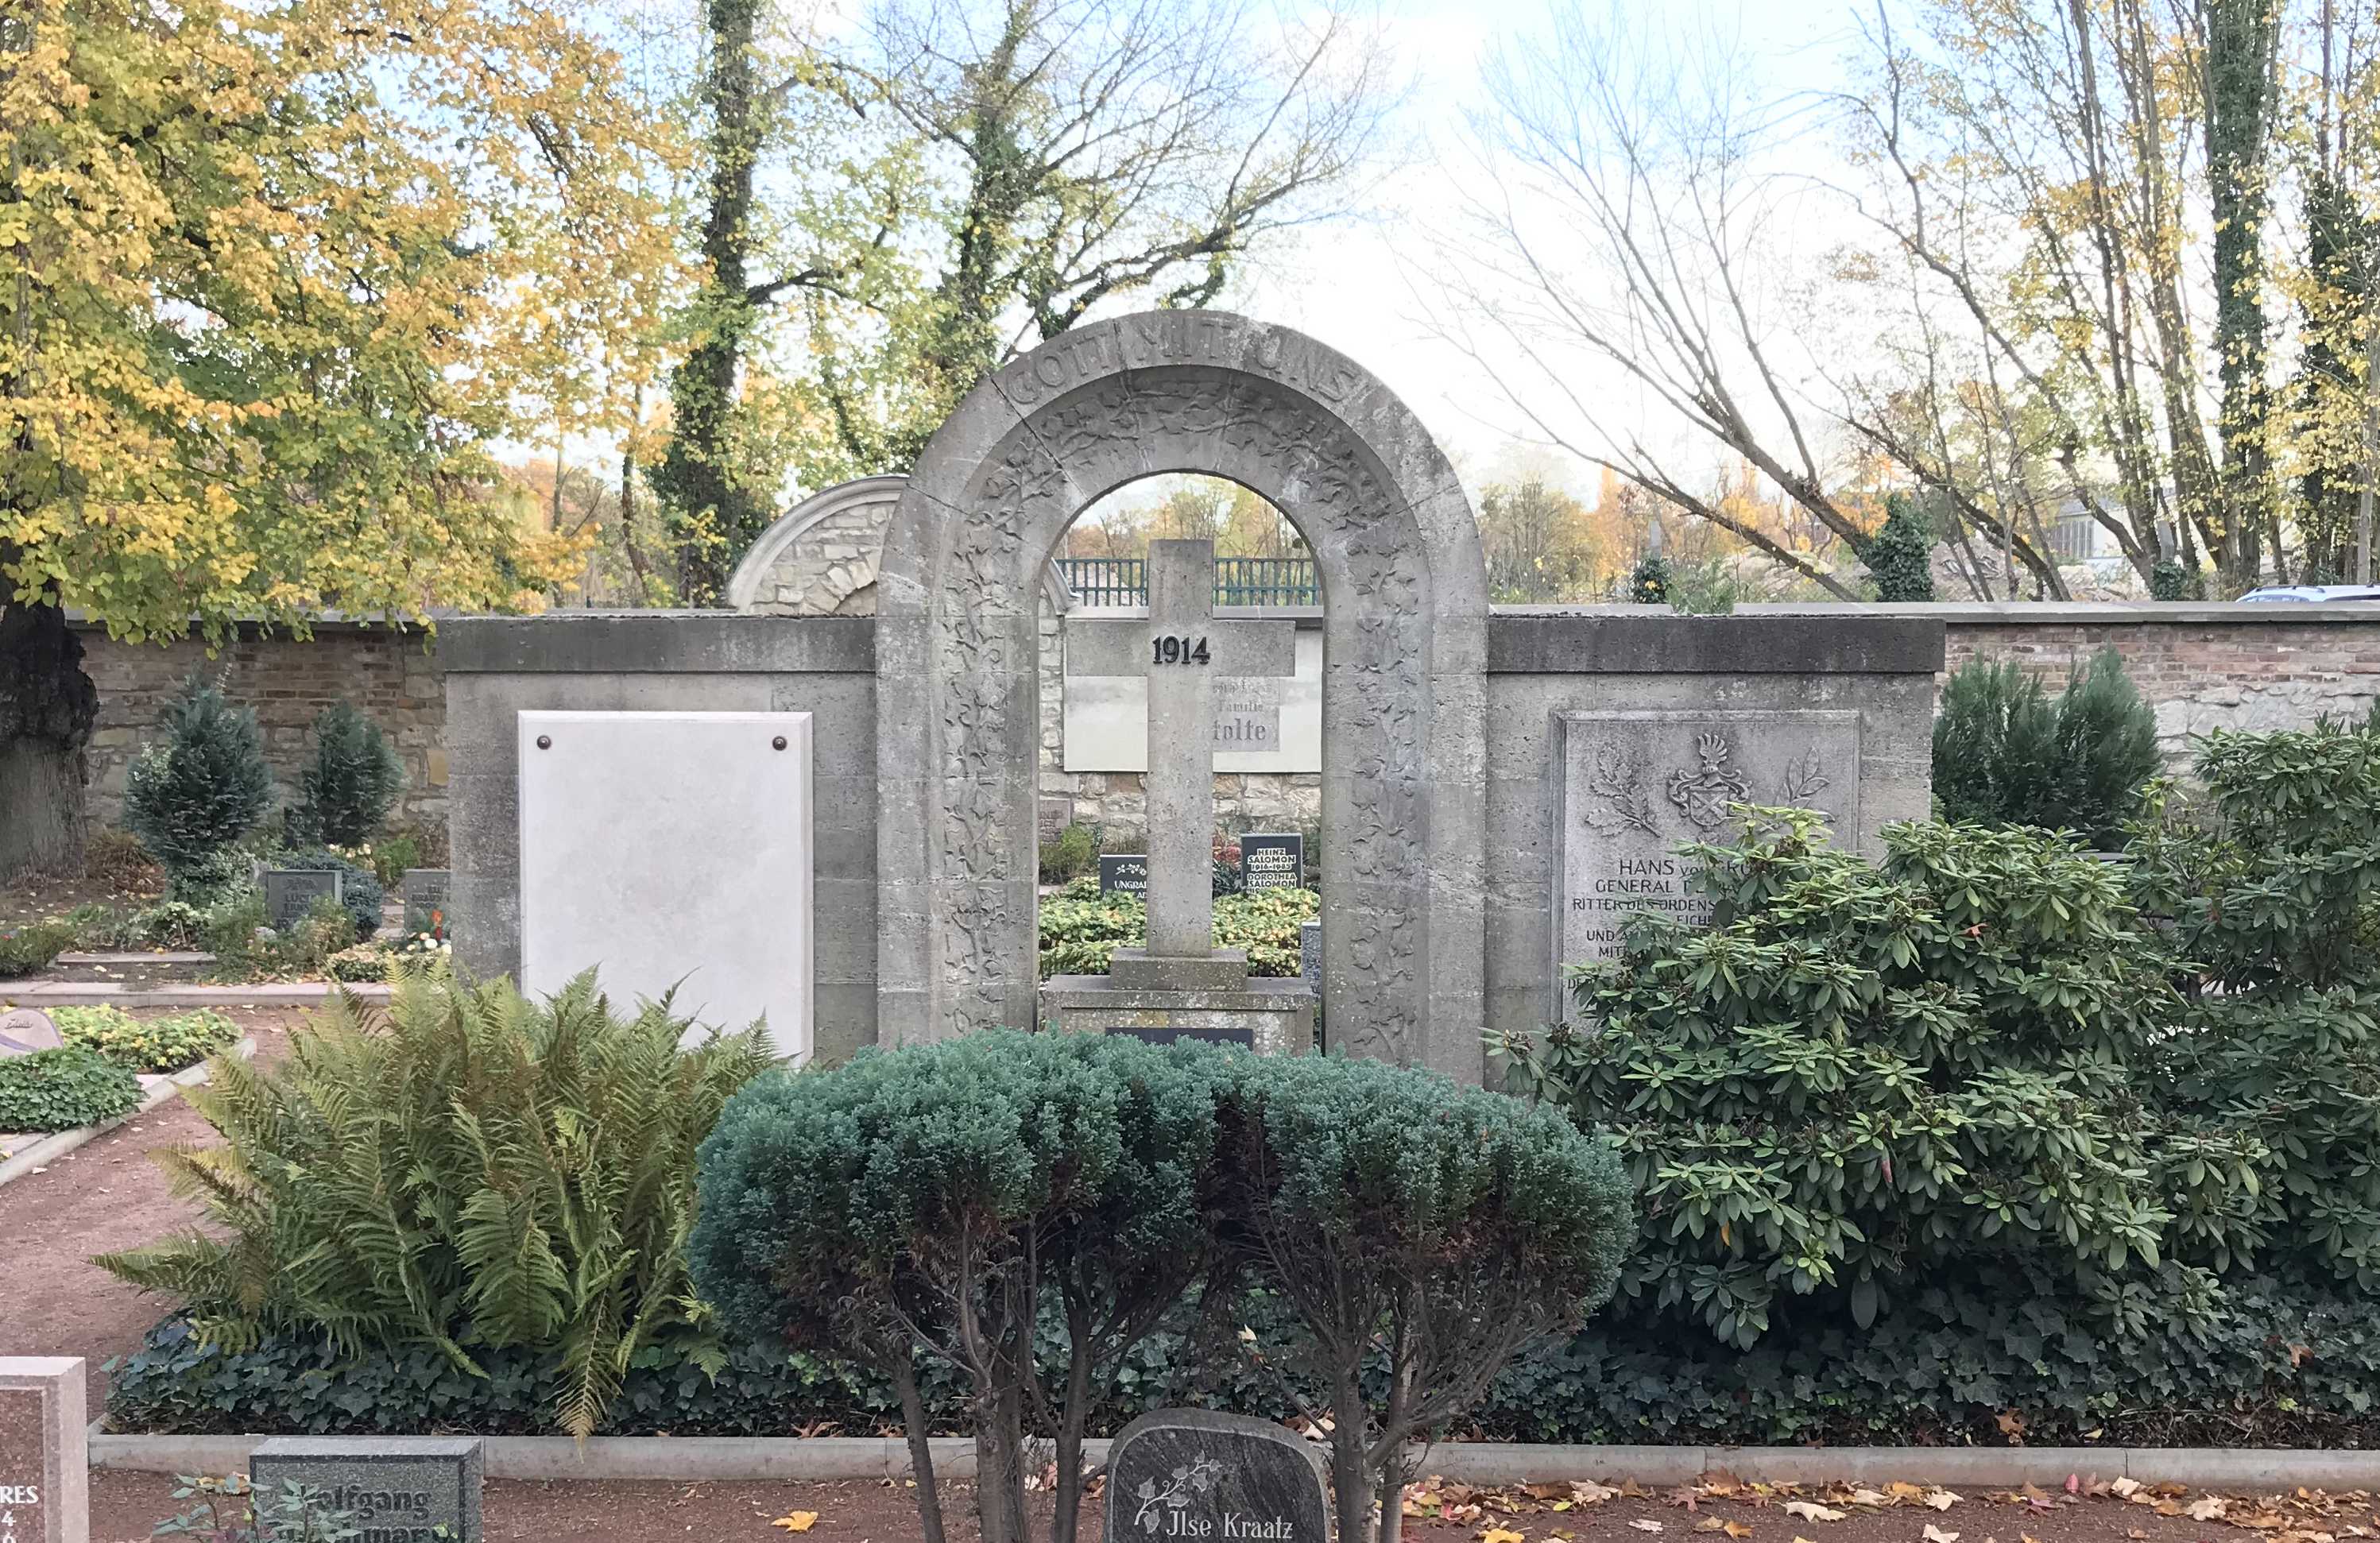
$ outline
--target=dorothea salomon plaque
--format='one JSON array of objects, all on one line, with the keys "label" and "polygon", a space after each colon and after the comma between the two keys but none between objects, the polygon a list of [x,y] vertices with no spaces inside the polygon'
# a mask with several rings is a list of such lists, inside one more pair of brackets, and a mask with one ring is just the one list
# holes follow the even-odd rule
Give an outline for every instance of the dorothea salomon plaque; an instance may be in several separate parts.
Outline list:
[{"label": "dorothea salomon plaque", "polygon": [[1730,841],[1739,833],[1728,812],[1737,804],[1817,808],[1836,832],[1857,832],[1860,715],[1849,711],[1719,711],[1568,712],[1556,715],[1555,751],[1561,763],[1561,856],[1554,894],[1555,1014],[1566,1018],[1572,1009],[1561,966],[1617,957],[1622,950],[1622,924],[1633,911],[1647,911],[1691,923],[1708,917],[1711,903],[1693,884],[1696,866],[1673,850],[1682,844]]}]

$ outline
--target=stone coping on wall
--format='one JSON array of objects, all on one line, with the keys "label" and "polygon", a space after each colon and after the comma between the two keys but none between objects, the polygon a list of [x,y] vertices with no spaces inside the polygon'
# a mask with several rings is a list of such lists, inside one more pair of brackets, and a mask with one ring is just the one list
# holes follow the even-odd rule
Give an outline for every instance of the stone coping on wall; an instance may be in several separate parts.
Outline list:
[{"label": "stone coping on wall", "polygon": [[[1730,617],[1696,617],[1684,619],[1722,621],[1735,618],[1791,617],[1937,619],[1951,625],[2231,625],[2380,623],[2380,602],[2256,602],[1940,601],[1937,602],[1793,602],[1738,604]],[[1493,617],[1633,617],[1651,620],[1676,614],[1659,608],[1625,603],[1492,606]]]},{"label": "stone coping on wall", "polygon": [[1593,609],[1500,608],[1489,615],[1487,670],[1491,674],[1932,674],[1944,666],[1946,628],[1941,619],[1930,616],[1876,615],[1852,606],[1835,614],[1787,614],[1705,616],[1616,607]]},{"label": "stone coping on wall", "polygon": [[715,611],[560,611],[535,617],[473,616],[452,619],[440,626],[438,650],[441,667],[448,673],[530,674],[698,674],[873,673],[876,667],[874,623],[871,618],[771,616]]}]

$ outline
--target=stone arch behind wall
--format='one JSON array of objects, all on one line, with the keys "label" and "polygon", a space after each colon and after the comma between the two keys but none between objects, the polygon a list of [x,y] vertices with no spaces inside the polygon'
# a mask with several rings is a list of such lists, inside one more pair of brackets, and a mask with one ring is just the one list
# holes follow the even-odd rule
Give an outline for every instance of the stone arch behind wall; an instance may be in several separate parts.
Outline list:
[{"label": "stone arch behind wall", "polygon": [[971,393],[930,442],[899,497],[878,574],[879,1038],[891,1044],[1036,1019],[1035,940],[1038,592],[1051,551],[1077,513],[1114,486],[1152,474],[1197,471],[1243,482],[1283,511],[1315,553],[1326,600],[1324,829],[1325,975],[1334,1044],[1475,1079],[1480,1075],[1486,584],[1475,526],[1457,478],[1416,419],[1383,383],[1342,356],[1293,331],[1212,311],[1154,311],[1075,331],[1014,361]]}]

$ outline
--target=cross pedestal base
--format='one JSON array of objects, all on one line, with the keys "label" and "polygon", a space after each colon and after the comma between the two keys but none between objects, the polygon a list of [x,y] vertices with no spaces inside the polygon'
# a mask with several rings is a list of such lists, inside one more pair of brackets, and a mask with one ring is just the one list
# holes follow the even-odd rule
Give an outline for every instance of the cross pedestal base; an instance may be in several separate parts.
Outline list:
[{"label": "cross pedestal base", "polygon": [[[1195,1040],[1238,1044],[1266,1054],[1302,1053],[1313,1050],[1315,996],[1301,979],[1262,978],[1238,990],[1129,988],[1113,976],[1059,976],[1045,982],[1039,990],[1043,1022],[1062,1031],[1118,1033],[1162,1043]],[[1149,965],[1200,965],[1213,961],[1153,960]]]},{"label": "cross pedestal base", "polygon": [[1115,986],[1123,989],[1186,991],[1235,991],[1246,989],[1249,979],[1245,951],[1214,949],[1205,957],[1152,956],[1143,948],[1119,947],[1112,954],[1108,978]]}]

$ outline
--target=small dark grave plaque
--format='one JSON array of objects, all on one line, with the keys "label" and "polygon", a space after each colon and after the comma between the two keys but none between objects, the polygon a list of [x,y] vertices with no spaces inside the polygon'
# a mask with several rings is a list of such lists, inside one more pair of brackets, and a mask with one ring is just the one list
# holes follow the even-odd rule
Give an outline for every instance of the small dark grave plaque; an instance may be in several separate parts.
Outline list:
[{"label": "small dark grave plaque", "polygon": [[1330,1537],[1320,1456],[1310,1444],[1279,1426],[1255,1419],[1196,1410],[1160,1410],[1133,1420],[1114,1440],[1110,1452],[1105,1510],[1104,1543],[1330,1543]]},{"label": "small dark grave plaque", "polygon": [[1251,832],[1239,838],[1245,887],[1249,891],[1304,886],[1304,835],[1295,832],[1275,833]]},{"label": "small dark grave plaque", "polygon": [[482,1442],[477,1438],[277,1438],[257,1446],[249,1461],[249,1477],[260,1495],[274,1492],[292,1481],[321,1492],[323,1505],[353,1513],[361,1543],[428,1543],[441,1537],[459,1543],[481,1543]]},{"label": "small dark grave plaque", "polygon": [[0,1058],[61,1047],[64,1041],[53,1020],[44,1012],[30,1008],[18,1008],[0,1014]]},{"label": "small dark grave plaque", "polygon": [[1166,1026],[1162,1027],[1113,1027],[1105,1031],[1111,1034],[1134,1038],[1151,1044],[1167,1045],[1183,1042],[1232,1045],[1254,1050],[1254,1029],[1247,1027],[1203,1027]]},{"label": "small dark grave plaque", "polygon": [[1102,855],[1099,859],[1099,885],[1101,894],[1124,893],[1146,898],[1148,887],[1148,860],[1146,855]]},{"label": "small dark grave plaque", "polygon": [[326,898],[338,902],[343,896],[344,874],[338,870],[264,869],[260,874],[270,926],[283,930],[303,920],[318,899]]}]

